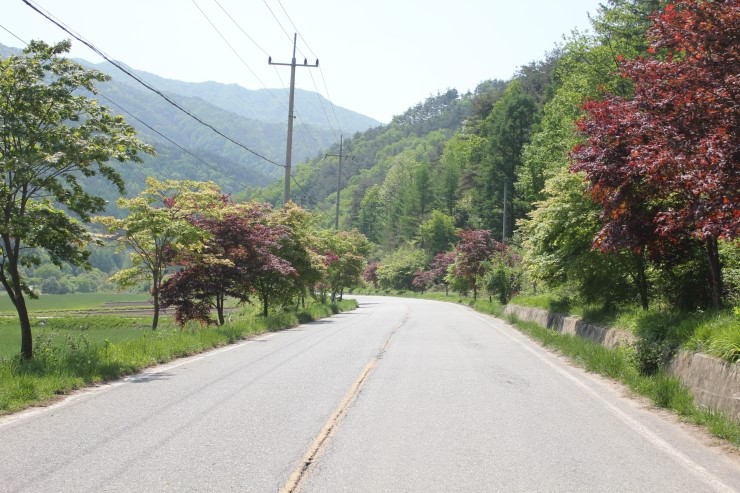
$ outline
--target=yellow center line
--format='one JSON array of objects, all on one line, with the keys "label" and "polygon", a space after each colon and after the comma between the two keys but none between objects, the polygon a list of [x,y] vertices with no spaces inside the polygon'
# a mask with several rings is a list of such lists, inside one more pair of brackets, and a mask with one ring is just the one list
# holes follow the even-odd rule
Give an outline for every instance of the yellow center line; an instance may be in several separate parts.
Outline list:
[{"label": "yellow center line", "polygon": [[308,469],[318,456],[323,446],[332,435],[342,418],[347,412],[350,406],[359,393],[370,372],[374,369],[380,357],[384,354],[397,331],[409,319],[409,311],[407,306],[407,311],[403,320],[393,328],[390,334],[376,356],[367,363],[331,416],[324,425],[303,457],[297,468],[293,472],[287,481],[279,491],[281,493],[293,493],[297,490],[303,477]]}]

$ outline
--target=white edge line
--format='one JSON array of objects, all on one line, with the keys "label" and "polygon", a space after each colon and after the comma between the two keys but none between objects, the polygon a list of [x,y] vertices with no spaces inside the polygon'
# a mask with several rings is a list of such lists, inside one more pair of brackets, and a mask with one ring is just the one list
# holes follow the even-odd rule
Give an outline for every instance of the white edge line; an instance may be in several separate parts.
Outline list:
[{"label": "white edge line", "polygon": [[[551,361],[542,354],[505,331],[500,331],[507,337],[534,355],[557,372],[575,384],[604,406],[611,413],[638,434],[650,442],[654,446],[688,468],[701,481],[718,491],[731,493],[737,491],[725,484],[705,468],[691,459],[637,421],[605,399],[594,390],[570,373]],[[493,322],[470,309],[473,315],[494,328],[499,328]]]}]

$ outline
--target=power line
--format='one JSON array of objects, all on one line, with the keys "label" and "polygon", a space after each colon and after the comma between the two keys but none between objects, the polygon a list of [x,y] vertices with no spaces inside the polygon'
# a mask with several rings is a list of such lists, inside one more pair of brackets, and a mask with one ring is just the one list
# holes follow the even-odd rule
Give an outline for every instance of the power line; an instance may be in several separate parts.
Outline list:
[{"label": "power line", "polygon": [[27,45],[27,43],[25,41],[15,34],[8,29],[1,25],[0,26],[0,27],[12,36],[19,40],[19,41],[25,45]]},{"label": "power line", "polygon": [[187,110],[147,82],[142,79],[121,65],[80,35],[75,33],[60,21],[52,18],[51,14],[43,12],[29,0],[21,0],[28,6],[67,33],[85,45],[108,62],[148,89],[161,97],[170,104],[202,125],[209,128],[217,134],[241,148],[263,160],[279,167],[285,167],[285,165],[276,162],[255,151],[225,134],[212,125]]},{"label": "power line", "polygon": [[[218,168],[217,166],[201,158],[189,150],[180,145],[169,137],[136,116],[119,104],[100,92],[97,96],[101,97],[146,127],[184,152],[214,171],[223,172],[223,170]],[[234,183],[246,189],[250,187],[250,186],[229,175],[223,175],[228,179]]]},{"label": "power line", "polygon": [[197,3],[196,0],[192,0],[192,2],[201,13],[211,26],[231,50],[242,63],[250,72],[262,85],[266,87],[263,81],[259,77],[256,73],[246,62],[221,32],[215,24],[211,20],[208,16],[201,8]]},{"label": "power line", "polygon": [[258,44],[236,21],[224,8],[219,2],[218,0],[214,0],[214,1],[244,35],[259,49],[266,55],[269,56],[269,53]]},{"label": "power line", "polygon": [[264,5],[265,5],[273,17],[280,27],[281,29],[285,34],[289,41],[292,39],[281,23],[273,11],[270,7],[266,0],[263,0]]},{"label": "power line", "polygon": [[[104,94],[99,93],[95,95],[101,97],[131,117],[150,130],[181,150],[215,171],[223,172],[217,166],[206,161],[182,146],[160,131],[150,125]],[[237,180],[233,177],[225,174],[225,177],[241,187],[249,188],[249,186]],[[0,27],[16,38],[22,43],[27,46],[27,42],[0,24]]]},{"label": "power line", "polygon": [[[280,0],[277,0],[280,7],[297,34],[301,39],[314,58],[318,58],[315,52],[311,48],[306,40],[302,35]],[[319,71],[322,77],[327,96],[326,98],[329,102],[340,134],[344,133],[343,132],[328,90],[325,79],[323,75],[323,71],[321,67],[319,67]],[[336,135],[332,124],[329,119],[329,116],[324,106],[320,96],[320,92],[316,84],[312,74],[311,77],[321,107],[324,112],[330,127],[336,140]],[[301,51],[298,51],[306,58]]]},{"label": "power line", "polygon": [[[285,107],[284,103],[278,99],[275,95],[247,64],[216,26],[194,0],[193,2],[207,20],[235,54],[269,93],[281,106]],[[267,52],[250,36],[218,1],[214,0],[215,2],[240,31],[259,49],[269,56]],[[317,139],[313,136],[300,114],[296,111],[296,115],[308,136],[314,143],[317,150],[321,150],[321,146]],[[280,77],[279,72],[276,67],[275,71],[287,95],[288,95],[288,90]],[[301,136],[306,147],[309,147],[306,139]]]}]

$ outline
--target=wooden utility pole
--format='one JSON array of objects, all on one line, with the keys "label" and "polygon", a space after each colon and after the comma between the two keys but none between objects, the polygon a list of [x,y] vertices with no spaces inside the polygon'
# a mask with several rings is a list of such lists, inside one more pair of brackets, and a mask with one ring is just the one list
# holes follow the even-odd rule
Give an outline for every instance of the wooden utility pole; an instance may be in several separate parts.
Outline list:
[{"label": "wooden utility pole", "polygon": [[503,203],[503,214],[502,225],[503,223],[502,232],[502,243],[506,244],[506,233],[507,211],[507,196],[508,182],[505,176],[504,180]]},{"label": "wooden utility pole", "polygon": [[[289,96],[289,103],[288,126],[286,150],[284,189],[284,204],[290,201],[291,162],[292,158],[292,140],[294,113],[295,69],[296,71],[296,48],[297,34],[294,33],[293,55],[290,63],[273,63],[271,57],[268,57],[268,64],[271,65],[291,66],[291,74]],[[314,65],[309,65],[305,58],[302,67],[313,68],[318,67],[319,61],[317,59]]]},{"label": "wooden utility pole", "polygon": [[343,135],[340,134],[340,145],[339,154],[325,154],[325,157],[333,156],[339,158],[337,178],[336,200],[335,223],[335,229],[338,230],[339,228],[339,219],[340,197],[341,178],[342,162],[343,157],[354,157],[352,156],[343,156]]}]

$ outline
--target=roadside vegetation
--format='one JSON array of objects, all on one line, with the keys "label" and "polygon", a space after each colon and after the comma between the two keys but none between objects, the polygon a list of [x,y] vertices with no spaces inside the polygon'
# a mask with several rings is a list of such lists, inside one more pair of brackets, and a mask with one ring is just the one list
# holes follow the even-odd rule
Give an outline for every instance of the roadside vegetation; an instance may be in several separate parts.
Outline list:
[{"label": "roadside vegetation", "polygon": [[[158,331],[151,331],[151,316],[95,315],[100,308],[84,307],[90,312],[83,315],[56,311],[34,312],[36,316],[33,326],[36,336],[34,342],[34,359],[22,360],[17,351],[20,335],[17,331],[17,317],[2,318],[0,324],[0,414],[11,413],[33,405],[43,405],[62,395],[83,387],[106,382],[135,373],[145,368],[242,340],[265,332],[281,330],[357,307],[355,300],[345,300],[334,303],[310,302],[302,309],[281,309],[272,311],[266,318],[261,315],[261,310],[248,306],[229,313],[226,323],[222,325],[203,325],[194,321],[178,327],[172,317],[163,317]],[[66,302],[60,298],[48,296],[47,306],[72,305],[83,309],[80,299]]]}]

